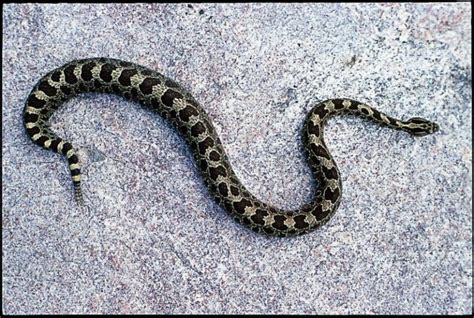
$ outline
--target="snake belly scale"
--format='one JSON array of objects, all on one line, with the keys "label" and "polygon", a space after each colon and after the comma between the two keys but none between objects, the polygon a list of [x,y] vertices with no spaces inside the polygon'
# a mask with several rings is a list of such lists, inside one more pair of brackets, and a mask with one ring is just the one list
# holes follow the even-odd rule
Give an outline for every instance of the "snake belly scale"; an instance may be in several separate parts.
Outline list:
[{"label": "snake belly scale", "polygon": [[189,92],[173,80],[151,69],[129,62],[108,58],[92,58],[72,61],[48,73],[35,85],[27,99],[23,114],[24,123],[27,133],[35,144],[63,155],[67,158],[75,192],[75,198],[80,205],[84,204],[81,189],[81,178],[80,165],[76,151],[72,144],[58,136],[50,129],[49,120],[54,111],[58,109],[64,101],[80,93],[89,92],[112,93],[140,103],[146,107],[156,111],[180,131],[190,146],[197,165],[210,192],[218,203],[237,221],[257,232],[280,236],[300,235],[315,229],[329,220],[341,202],[342,186],[339,170],[323,140],[323,126],[328,118],[337,114],[348,113],[363,116],[381,124],[396,129],[400,129],[415,135],[424,135],[436,132],[439,128],[437,124],[421,118],[414,118],[404,121],[392,118],[363,103],[347,99],[334,99],[323,101],[312,108],[305,119],[302,136],[304,148],[313,174],[319,185],[311,202],[304,204],[299,210],[285,211],[262,202],[249,192],[234,173],[222,144],[207,114]]}]

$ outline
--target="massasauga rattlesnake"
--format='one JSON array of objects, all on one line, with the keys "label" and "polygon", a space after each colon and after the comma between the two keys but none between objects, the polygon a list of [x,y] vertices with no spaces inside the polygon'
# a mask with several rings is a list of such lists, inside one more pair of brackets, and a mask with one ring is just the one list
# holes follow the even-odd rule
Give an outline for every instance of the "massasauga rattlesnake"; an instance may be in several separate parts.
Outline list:
[{"label": "massasauga rattlesnake", "polygon": [[438,131],[438,125],[421,118],[414,118],[404,121],[392,118],[363,103],[347,99],[337,99],[327,100],[316,105],[307,115],[303,129],[303,142],[311,169],[319,185],[312,201],[296,211],[284,211],[261,202],[243,186],[233,171],[223,147],[210,119],[195,99],[176,82],[151,69],[128,62],[107,58],[93,58],[73,61],[52,71],[41,78],[28,97],[24,110],[24,124],[28,134],[37,145],[66,156],[74,185],[76,198],[79,204],[83,204],[80,182],[80,165],[74,147],[51,131],[48,122],[51,115],[66,100],[80,93],[87,92],[113,93],[138,102],[156,111],[169,120],[182,134],[191,147],[197,164],[212,195],[237,221],[258,232],[281,236],[286,236],[307,233],[328,221],[340,204],[342,189],[339,171],[323,139],[323,126],[327,119],[335,114],[348,113],[360,115],[392,128],[403,130],[415,135],[425,135]]}]

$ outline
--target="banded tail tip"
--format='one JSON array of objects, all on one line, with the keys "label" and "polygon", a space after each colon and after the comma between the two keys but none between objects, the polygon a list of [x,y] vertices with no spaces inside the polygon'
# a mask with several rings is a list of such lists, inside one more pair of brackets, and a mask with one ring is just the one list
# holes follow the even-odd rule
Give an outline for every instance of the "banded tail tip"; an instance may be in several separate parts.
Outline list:
[{"label": "banded tail tip", "polygon": [[75,199],[76,203],[80,206],[84,206],[84,201],[81,189],[78,185],[77,187],[76,185],[74,195],[75,193]]}]

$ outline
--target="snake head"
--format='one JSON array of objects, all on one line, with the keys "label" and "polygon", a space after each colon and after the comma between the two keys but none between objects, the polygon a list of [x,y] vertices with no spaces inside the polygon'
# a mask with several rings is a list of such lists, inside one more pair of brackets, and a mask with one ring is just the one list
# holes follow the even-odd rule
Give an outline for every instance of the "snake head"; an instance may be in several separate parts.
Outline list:
[{"label": "snake head", "polygon": [[421,136],[423,136],[437,132],[439,129],[439,125],[435,123],[422,118],[416,117],[414,117],[405,122],[404,129],[414,135]]}]

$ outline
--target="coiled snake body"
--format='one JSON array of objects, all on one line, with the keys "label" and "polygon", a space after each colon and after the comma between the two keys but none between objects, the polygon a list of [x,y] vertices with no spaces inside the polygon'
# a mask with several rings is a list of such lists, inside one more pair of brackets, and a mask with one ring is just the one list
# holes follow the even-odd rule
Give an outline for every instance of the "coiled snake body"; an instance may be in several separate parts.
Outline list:
[{"label": "coiled snake body", "polygon": [[48,121],[55,110],[66,100],[80,93],[87,92],[113,93],[138,102],[156,111],[169,120],[183,135],[192,149],[194,157],[208,187],[217,202],[221,205],[239,222],[258,232],[263,232],[271,235],[286,236],[306,233],[327,222],[340,204],[342,189],[339,171],[323,139],[323,125],[330,116],[347,112],[363,116],[395,129],[400,129],[415,135],[426,135],[439,130],[436,124],[421,118],[414,118],[404,121],[392,118],[363,103],[347,99],[337,99],[327,100],[315,106],[308,114],[304,124],[302,137],[305,150],[312,171],[319,185],[312,201],[295,211],[284,211],[260,201],[245,188],[234,173],[223,147],[210,119],[195,99],[177,83],[157,72],[133,63],[107,58],[93,58],[73,61],[52,71],[39,80],[28,97],[24,110],[24,125],[29,136],[37,145],[61,154],[67,158],[75,190],[75,196],[78,203],[83,204],[80,182],[81,177],[79,160],[72,144],[56,135],[50,128]]}]

